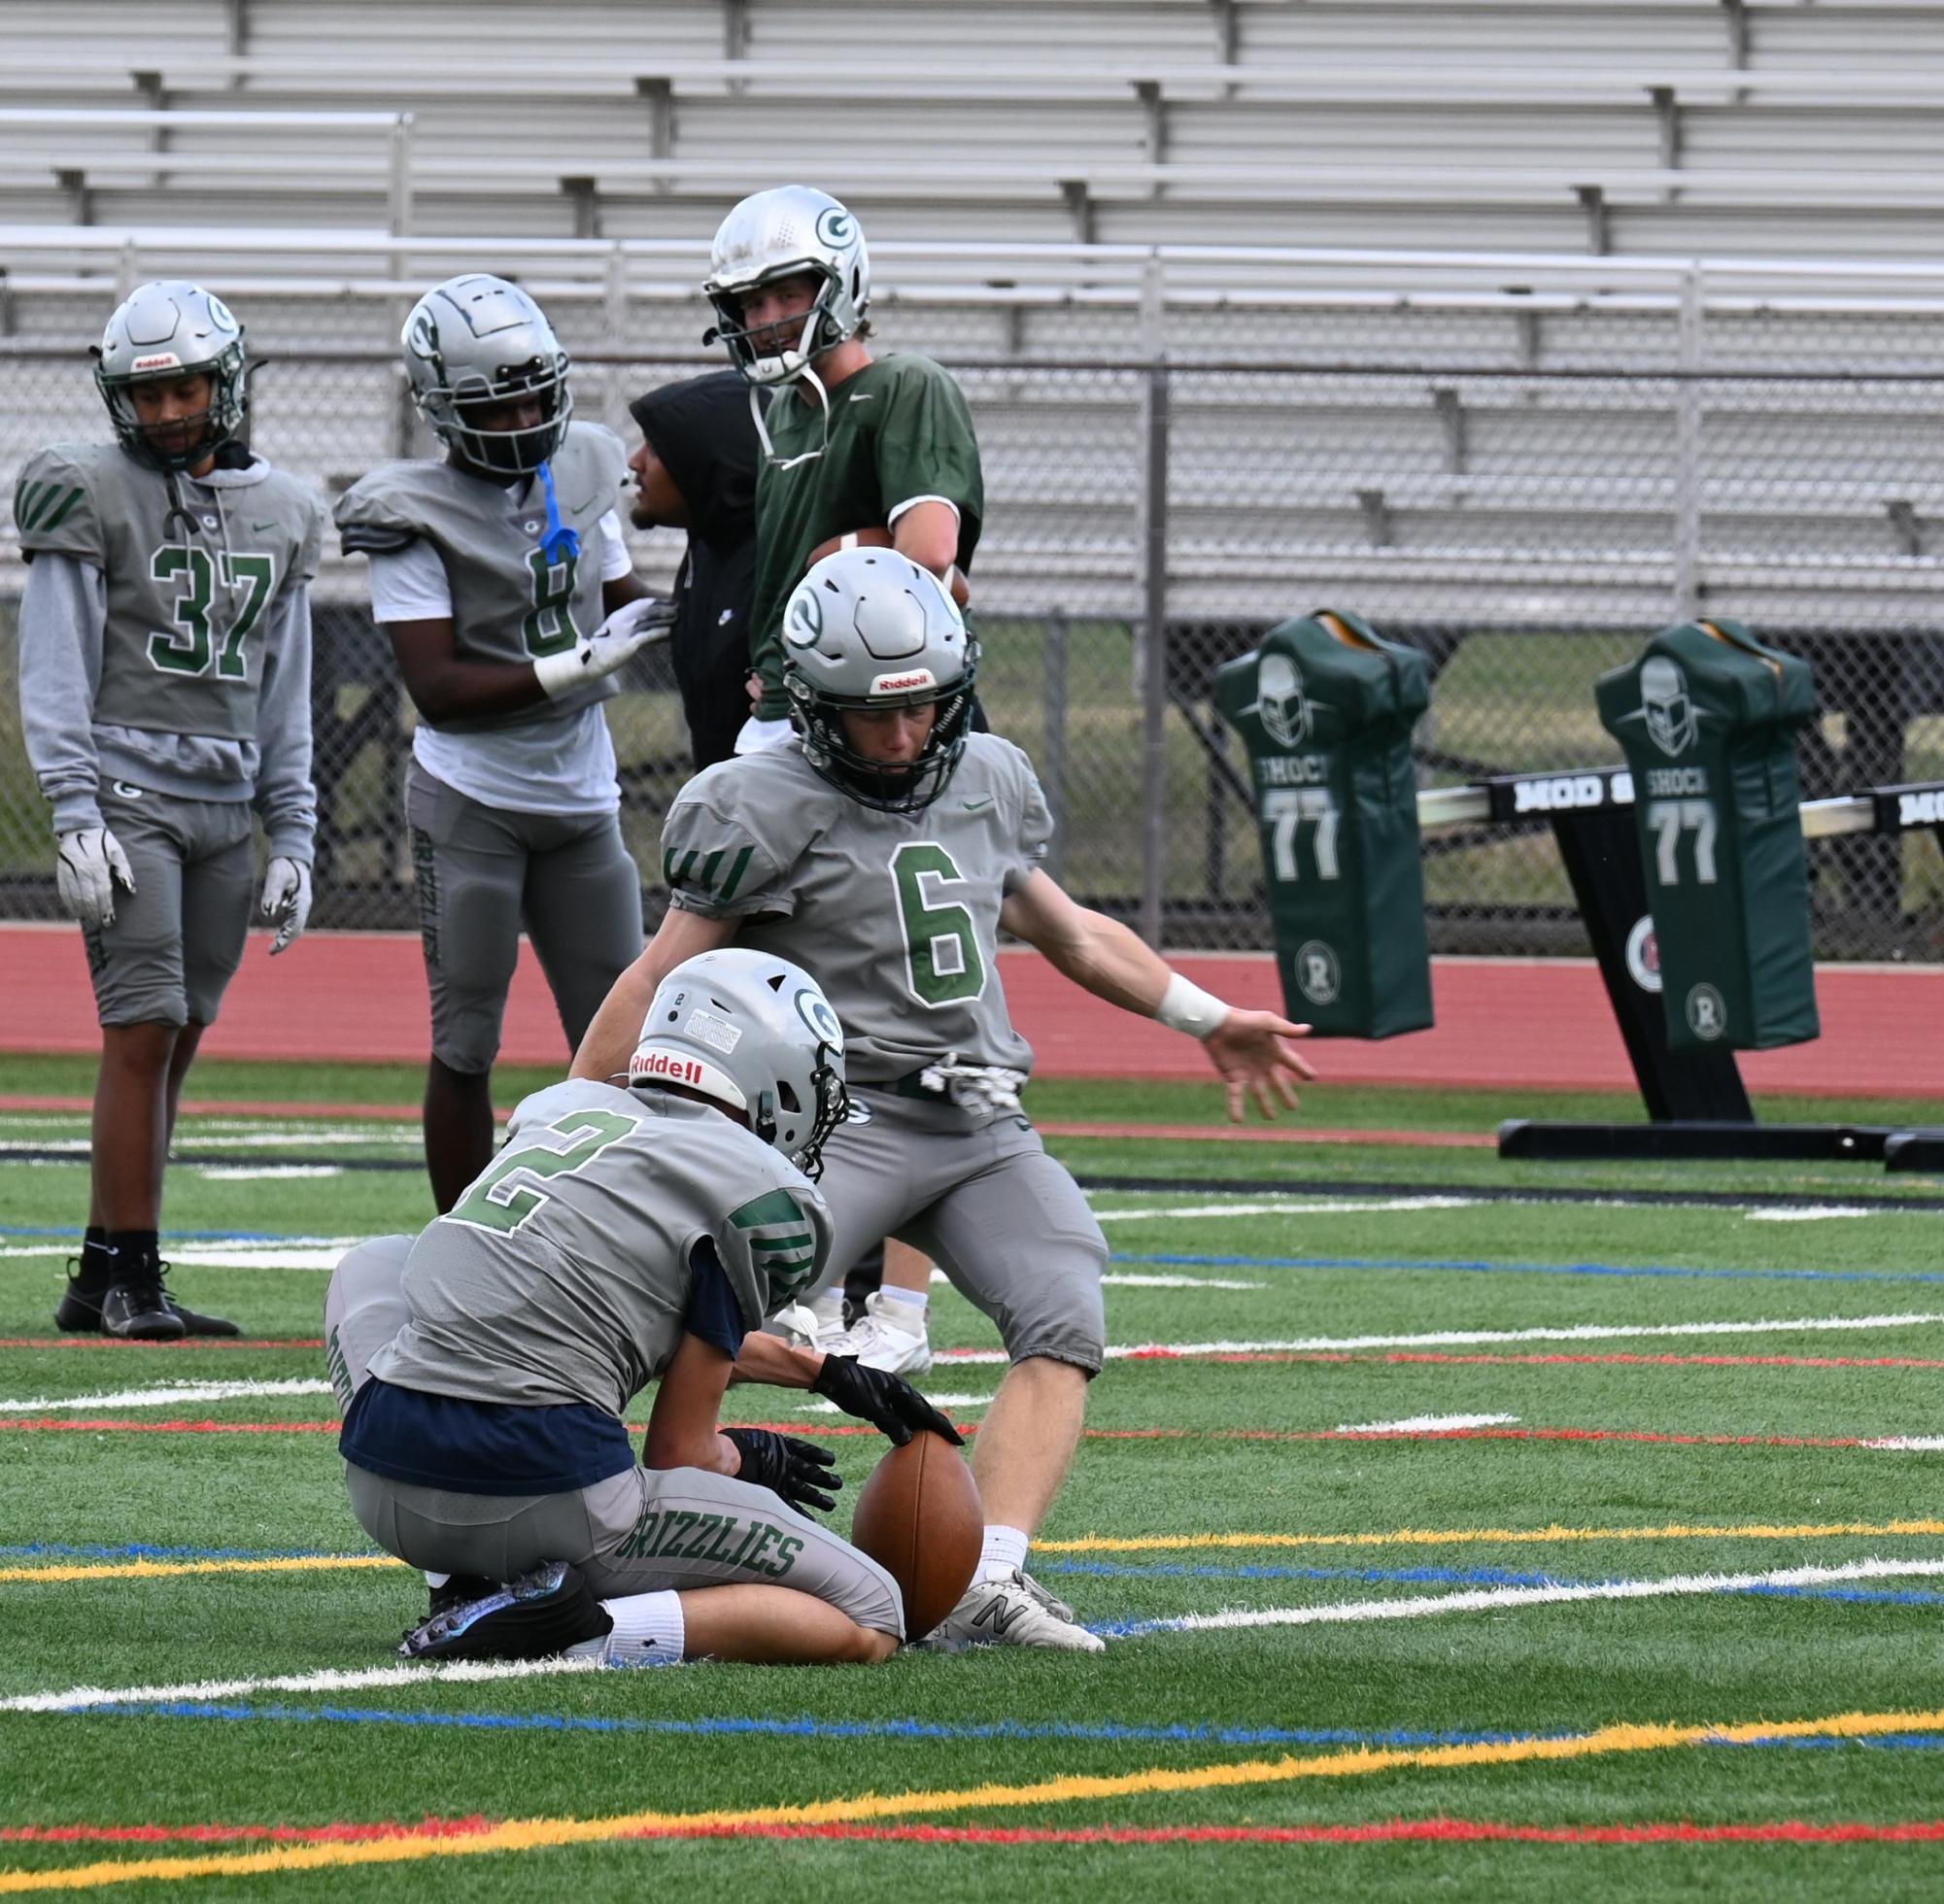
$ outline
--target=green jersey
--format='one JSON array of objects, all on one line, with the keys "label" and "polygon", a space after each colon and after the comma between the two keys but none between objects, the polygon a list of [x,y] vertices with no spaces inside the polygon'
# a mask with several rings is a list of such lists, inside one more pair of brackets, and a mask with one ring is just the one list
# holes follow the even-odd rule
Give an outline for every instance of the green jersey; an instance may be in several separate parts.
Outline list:
[{"label": "green jersey", "polygon": [[[756,504],[758,558],[749,629],[751,664],[764,677],[760,718],[783,719],[790,709],[783,686],[782,613],[815,548],[834,537],[870,527],[888,526],[903,507],[921,500],[944,500],[959,514],[958,567],[968,574],[981,528],[983,486],[975,435],[964,395],[948,373],[925,355],[898,354],[870,363],[830,391],[829,440],[822,454],[788,469],[767,462],[759,471]],[[822,405],[786,387],[769,404],[764,416],[776,457],[782,461],[816,451],[826,429]]]}]

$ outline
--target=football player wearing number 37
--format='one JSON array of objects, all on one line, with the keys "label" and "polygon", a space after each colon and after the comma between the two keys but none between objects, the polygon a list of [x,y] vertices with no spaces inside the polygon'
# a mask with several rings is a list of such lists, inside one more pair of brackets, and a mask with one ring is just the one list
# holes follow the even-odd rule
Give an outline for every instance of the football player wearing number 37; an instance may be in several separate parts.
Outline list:
[{"label": "football player wearing number 37", "polygon": [[1191,985],[1122,925],[1074,903],[1041,867],[1052,821],[1026,755],[999,736],[967,731],[978,650],[937,576],[894,550],[860,549],[825,557],[792,595],[784,616],[785,674],[799,737],[705,769],[678,795],[664,826],[664,866],[673,903],[654,939],[611,993],[575,1059],[574,1075],[602,1079],[625,1066],[654,989],[681,961],[732,941],[797,959],[818,979],[843,1025],[852,1114],[826,1146],[822,1188],[836,1226],[825,1282],[886,1235],[925,1251],[1001,1330],[1011,1364],[979,1434],[973,1466],[988,1523],[979,1575],[931,1644],[1010,1643],[1093,1650],[1102,1644],[1024,1572],[1028,1543],[1053,1500],[1079,1441],[1087,1382],[1103,1367],[1105,1238],[1072,1176],[1047,1155],[1018,1103],[1033,1053],[1010,1024],[996,963],[1001,930],[1026,941],[1090,993],[1200,1037],[1239,1117],[1250,1093],[1268,1113],[1312,1073],[1288,1041],[1308,1030],[1271,1013],[1234,1009]]},{"label": "football player wearing number 37", "polygon": [[614,977],[639,948],[642,926],[638,873],[621,839],[615,754],[600,702],[619,691],[618,670],[672,624],[672,606],[649,598],[633,573],[617,511],[626,459],[620,440],[599,425],[573,421],[569,359],[539,306],[518,286],[476,273],[438,284],[413,306],[402,334],[405,367],[421,416],[447,451],[444,459],[394,461],[367,475],[340,498],[335,513],[345,550],[367,555],[374,619],[389,637],[419,717],[406,800],[433,1024],[423,1129],[435,1205],[448,1210],[493,1154],[492,1072],[523,923],[542,961],[570,1046],[577,1042]]},{"label": "football player wearing number 37", "polygon": [[28,576],[20,609],[20,691],[26,753],[53,811],[57,896],[82,927],[102,1033],[86,1235],[55,1315],[60,1330],[151,1341],[237,1334],[235,1324],[187,1309],[167,1292],[158,1242],[164,1160],[185,1076],[242,956],[256,888],[251,811],[261,817],[270,860],[258,909],[277,929],[269,950],[281,954],[303,931],[309,915],[316,799],[312,778],[310,583],[317,569],[324,523],[323,499],[251,452],[241,439],[249,402],[243,328],[222,300],[195,285],[170,280],[140,286],[108,319],[94,371],[117,441],[48,448],[27,461],[13,505]]}]

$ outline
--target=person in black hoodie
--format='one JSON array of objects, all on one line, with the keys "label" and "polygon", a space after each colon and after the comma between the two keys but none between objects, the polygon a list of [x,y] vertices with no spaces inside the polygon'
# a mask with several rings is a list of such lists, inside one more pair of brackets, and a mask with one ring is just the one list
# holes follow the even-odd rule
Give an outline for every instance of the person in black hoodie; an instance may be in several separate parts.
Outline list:
[{"label": "person in black hoodie", "polygon": [[740,373],[731,370],[668,384],[635,398],[629,407],[644,438],[630,460],[639,492],[631,515],[636,527],[674,527],[688,529],[688,548],[676,584],[677,615],[671,638],[671,655],[698,770],[729,757],[749,711],[747,625],[756,564],[755,492],[760,447]]}]

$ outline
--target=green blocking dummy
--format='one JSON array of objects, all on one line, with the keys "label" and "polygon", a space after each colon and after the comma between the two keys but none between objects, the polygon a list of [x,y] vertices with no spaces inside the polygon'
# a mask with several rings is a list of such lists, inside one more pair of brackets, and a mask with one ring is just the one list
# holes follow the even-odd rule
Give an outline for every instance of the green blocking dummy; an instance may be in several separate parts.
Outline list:
[{"label": "green blocking dummy", "polygon": [[1320,1035],[1381,1038],[1431,1026],[1433,1017],[1411,732],[1429,702],[1429,668],[1419,652],[1382,639],[1358,616],[1323,610],[1272,628],[1256,649],[1218,669],[1213,686],[1216,708],[1248,747],[1270,911],[1286,1011]]},{"label": "green blocking dummy", "polygon": [[1669,1048],[1763,1048],[1812,1039],[1820,1033],[1814,986],[1806,862],[1798,810],[1797,734],[1816,713],[1813,674],[1805,661],[1765,647],[1733,621],[1702,621],[1676,626],[1653,637],[1636,661],[1599,678],[1595,691],[1601,724],[1622,746],[1633,774],[1637,827],[1657,944]]}]

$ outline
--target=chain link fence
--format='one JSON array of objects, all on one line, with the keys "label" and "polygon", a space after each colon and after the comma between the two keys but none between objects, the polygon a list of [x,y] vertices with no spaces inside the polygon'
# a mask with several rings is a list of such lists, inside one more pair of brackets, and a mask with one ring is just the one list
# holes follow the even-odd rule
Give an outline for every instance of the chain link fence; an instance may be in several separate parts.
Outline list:
[{"label": "chain link fence", "polygon": [[[1277,620],[1325,605],[1356,610],[1430,656],[1437,688],[1416,740],[1424,786],[1617,759],[1593,713],[1591,682],[1661,625],[1692,613],[1733,617],[1815,664],[1824,712],[1801,748],[1806,797],[1944,774],[1944,479],[1934,474],[1944,381],[1931,314],[1709,303],[1688,292],[1606,300],[1505,294],[1386,303],[1065,295],[1007,300],[1001,285],[984,300],[880,299],[880,347],[930,349],[966,389],[980,432],[989,508],[973,582],[989,718],[1033,756],[1062,825],[1055,870],[1074,893],[1174,944],[1260,949],[1269,935],[1241,753],[1211,715],[1211,675]],[[362,564],[330,557],[318,583],[314,702],[322,811],[317,925],[403,928],[413,923],[400,812],[413,712],[364,604]],[[434,452],[412,417],[392,356],[369,341],[392,332],[410,293],[239,299],[267,367],[256,389],[256,447],[332,494],[386,457]],[[1449,952],[1527,953],[1586,949],[1549,832],[1478,826],[1426,841],[1433,946]],[[1944,861],[1928,833],[1812,846],[1819,951],[1827,958],[1944,957]],[[81,351],[111,299],[19,299],[0,347],[0,479],[42,443],[98,436],[104,424]],[[630,436],[628,397],[699,369],[700,305],[683,295],[617,301],[585,290],[551,305],[578,358],[578,409]],[[24,571],[11,539],[0,544],[0,917],[55,917],[49,825],[20,746],[13,627]],[[625,785],[624,825],[659,913],[657,829],[689,758],[666,663],[649,661],[608,705]],[[639,572],[665,587],[681,554],[677,532],[634,535]]]}]

